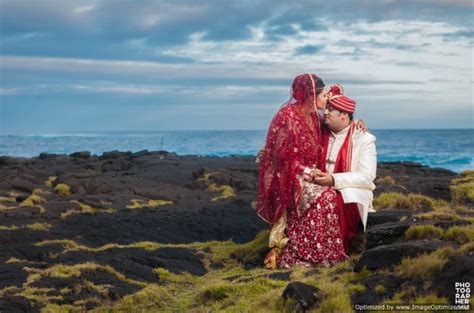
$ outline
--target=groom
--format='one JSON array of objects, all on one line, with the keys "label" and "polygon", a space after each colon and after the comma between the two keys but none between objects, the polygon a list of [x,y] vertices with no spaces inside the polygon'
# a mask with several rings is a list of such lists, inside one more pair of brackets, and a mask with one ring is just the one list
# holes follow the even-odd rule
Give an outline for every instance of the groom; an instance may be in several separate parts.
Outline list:
[{"label": "groom", "polygon": [[344,95],[342,86],[337,84],[331,87],[325,114],[325,122],[328,128],[322,135],[322,141],[323,151],[321,161],[321,170],[313,170],[311,174],[314,183],[324,186],[331,186],[337,191],[338,203],[338,210],[340,218],[340,225],[346,254],[349,250],[349,244],[354,238],[361,223],[365,231],[368,213],[372,209],[373,191],[375,187],[373,182],[376,176],[377,163],[375,142],[376,138],[370,133],[357,130],[353,121],[353,115],[356,105],[354,101]]}]

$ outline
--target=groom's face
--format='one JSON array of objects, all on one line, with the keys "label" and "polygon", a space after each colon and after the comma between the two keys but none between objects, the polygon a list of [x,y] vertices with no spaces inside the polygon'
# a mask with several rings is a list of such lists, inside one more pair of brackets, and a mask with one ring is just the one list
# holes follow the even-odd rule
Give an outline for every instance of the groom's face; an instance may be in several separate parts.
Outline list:
[{"label": "groom's face", "polygon": [[345,119],[344,117],[344,113],[334,108],[330,105],[328,105],[325,111],[325,122],[331,130],[336,131],[337,131],[342,128],[344,128],[344,123]]}]

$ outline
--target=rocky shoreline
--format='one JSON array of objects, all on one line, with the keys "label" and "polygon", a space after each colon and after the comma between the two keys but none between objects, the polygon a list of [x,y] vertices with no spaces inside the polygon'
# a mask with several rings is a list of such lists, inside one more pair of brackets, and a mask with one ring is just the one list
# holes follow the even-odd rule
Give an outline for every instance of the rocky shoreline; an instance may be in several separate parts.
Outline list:
[{"label": "rocky shoreline", "polygon": [[[36,158],[0,157],[0,311],[35,311],[63,307],[70,311],[98,308],[106,302],[110,306],[127,296],[139,293],[146,289],[166,285],[165,275],[188,275],[204,277],[214,271],[224,273],[227,267],[226,260],[217,256],[216,251],[233,244],[243,249],[268,227],[255,213],[257,190],[258,168],[252,157],[215,157],[181,156],[163,151],[150,152],[145,150],[136,153],[113,151],[97,156],[86,151],[65,155],[43,154]],[[435,252],[444,247],[459,249],[464,242],[449,239],[448,231],[454,227],[472,228],[472,207],[468,204],[464,211],[451,214],[441,207],[452,203],[451,182],[461,176],[446,169],[432,168],[409,162],[379,163],[376,194],[380,210],[370,216],[367,243],[360,255],[353,262],[353,273],[368,271],[372,273],[358,282],[364,291],[351,294],[352,303],[377,303],[390,298],[402,289],[420,288],[420,279],[383,272],[384,269],[394,269],[405,258]],[[453,254],[448,256],[451,271],[445,271],[429,280],[450,283],[454,279],[472,279],[473,255],[469,252],[463,255]],[[240,264],[244,270],[257,269],[266,250],[264,244],[249,252],[256,255],[253,259],[235,252],[229,254],[230,263]],[[407,230],[430,226],[442,235],[432,237],[412,236],[412,240],[405,240]],[[439,296],[453,297],[452,292],[438,284],[426,287]],[[280,277],[277,270],[275,280],[293,281],[288,273]],[[395,194],[407,197],[395,201],[387,196]],[[374,288],[385,283],[384,292],[375,293]],[[418,195],[407,202],[410,194]]]}]

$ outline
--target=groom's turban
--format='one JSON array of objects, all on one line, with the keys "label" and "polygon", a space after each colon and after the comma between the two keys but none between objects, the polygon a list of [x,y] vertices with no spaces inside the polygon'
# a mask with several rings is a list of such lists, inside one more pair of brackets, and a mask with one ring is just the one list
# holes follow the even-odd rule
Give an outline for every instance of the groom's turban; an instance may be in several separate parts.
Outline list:
[{"label": "groom's turban", "polygon": [[347,97],[343,94],[344,91],[342,85],[338,84],[336,84],[331,86],[328,96],[328,104],[332,107],[339,110],[344,112],[353,113],[355,110],[356,102],[353,100]]}]

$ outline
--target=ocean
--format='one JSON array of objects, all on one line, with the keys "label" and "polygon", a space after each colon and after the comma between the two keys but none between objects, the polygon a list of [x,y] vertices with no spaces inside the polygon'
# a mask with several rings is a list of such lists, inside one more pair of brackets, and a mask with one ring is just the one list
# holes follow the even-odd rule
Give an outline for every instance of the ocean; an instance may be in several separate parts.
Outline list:
[{"label": "ocean", "polygon": [[[165,150],[183,155],[190,154],[208,156],[255,155],[265,142],[266,131],[151,131],[149,132],[107,132],[40,134],[8,135],[0,135],[0,155],[27,157],[36,157],[42,152],[50,153],[67,154],[86,150],[99,155],[106,151],[117,150],[134,152],[146,149],[150,151],[159,150]],[[474,169],[474,129],[412,130],[385,130],[370,130],[377,138],[378,161],[410,161],[417,162],[433,167],[442,167],[456,172],[460,172],[467,169]]]}]

